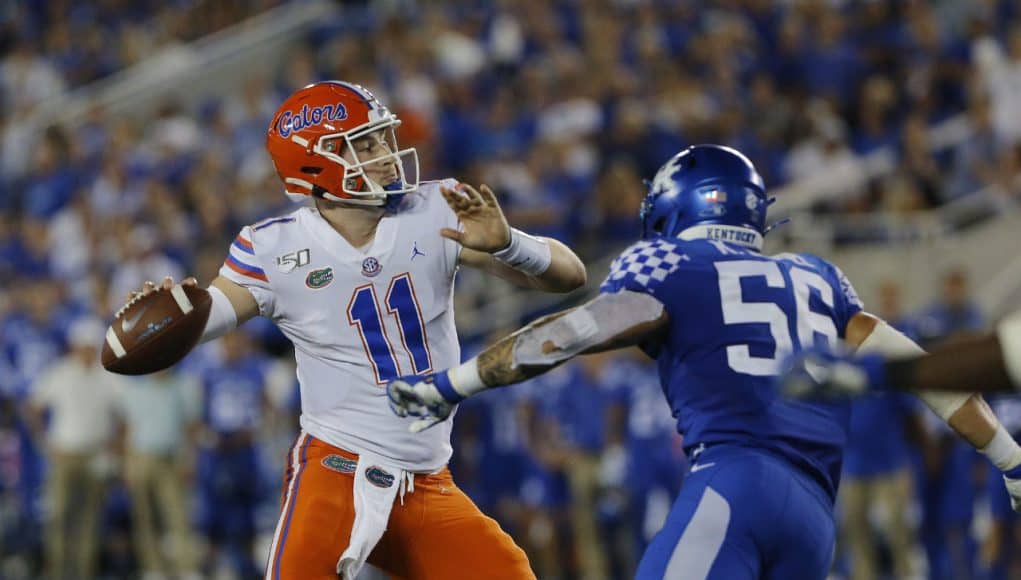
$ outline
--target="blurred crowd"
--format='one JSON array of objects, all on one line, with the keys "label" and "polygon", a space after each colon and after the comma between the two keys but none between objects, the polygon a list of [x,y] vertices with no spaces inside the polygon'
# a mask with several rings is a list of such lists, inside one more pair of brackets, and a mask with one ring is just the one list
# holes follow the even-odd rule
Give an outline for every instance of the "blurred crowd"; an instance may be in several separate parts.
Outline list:
[{"label": "blurred crowd", "polygon": [[[865,156],[885,151],[895,159],[893,170],[867,180],[849,195],[819,196],[819,213],[908,214],[953,203],[985,188],[1002,204],[1018,204],[1021,161],[1021,7],[1007,0],[857,2],[725,0],[709,3],[639,1],[353,2],[312,29],[279,69],[246,71],[231,93],[203,95],[196,106],[162,100],[143,118],[116,115],[95,107],[73,123],[35,130],[25,122],[41,103],[138,62],[173,43],[191,40],[280,3],[272,1],[158,2],[96,1],[7,2],[0,7],[0,562],[0,577],[34,577],[48,566],[90,566],[114,577],[174,565],[181,574],[223,568],[251,575],[259,542],[276,518],[279,464],[295,430],[297,403],[288,343],[270,324],[255,320],[231,338],[197,351],[179,371],[120,383],[95,370],[96,330],[142,281],[193,274],[208,284],[241,226],[290,208],[262,145],[269,119],[287,94],[316,79],[338,78],[366,85],[400,115],[402,145],[418,147],[425,178],[450,177],[493,186],[514,226],[569,242],[586,260],[601,257],[636,237],[643,179],[687,143],[716,142],[737,146],[756,163],[770,187],[813,180],[822,191]],[[472,399],[459,414],[453,465],[462,486],[522,541],[542,578],[624,577],[681,485],[685,463],[651,366],[630,354],[586,359],[533,384]],[[946,500],[972,489],[974,498],[991,498],[970,471],[976,459],[929,425],[911,429],[903,446],[875,444],[896,456],[879,469],[848,460],[855,505],[893,494],[895,505],[919,505],[906,521],[878,522],[894,531],[862,535],[878,523],[861,517],[845,529],[845,538],[886,538],[875,558],[877,569],[925,565],[937,578],[959,578],[995,560],[972,532],[973,503]],[[979,315],[947,298],[913,321],[921,338],[932,339],[982,325]],[[914,405],[862,412],[882,425],[916,425]],[[50,541],[62,526],[94,524],[101,533],[98,543]],[[919,530],[930,557],[903,555],[907,530]],[[458,301],[481,302],[477,281],[464,272]],[[87,427],[72,418],[84,404],[96,408]],[[1013,534],[985,532],[1006,554]],[[947,120],[964,120],[964,132],[945,138]],[[175,489],[164,489],[166,472],[180,475]],[[79,383],[95,384],[84,401]]]}]

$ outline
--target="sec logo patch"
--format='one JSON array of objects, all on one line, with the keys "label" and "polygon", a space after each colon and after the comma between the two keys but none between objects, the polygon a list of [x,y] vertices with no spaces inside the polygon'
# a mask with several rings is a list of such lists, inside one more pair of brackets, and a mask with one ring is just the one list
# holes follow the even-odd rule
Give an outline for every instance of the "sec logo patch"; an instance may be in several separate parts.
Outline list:
[{"label": "sec logo patch", "polygon": [[380,262],[375,257],[368,257],[363,260],[362,265],[362,274],[368,277],[374,277],[380,273],[382,269]]}]

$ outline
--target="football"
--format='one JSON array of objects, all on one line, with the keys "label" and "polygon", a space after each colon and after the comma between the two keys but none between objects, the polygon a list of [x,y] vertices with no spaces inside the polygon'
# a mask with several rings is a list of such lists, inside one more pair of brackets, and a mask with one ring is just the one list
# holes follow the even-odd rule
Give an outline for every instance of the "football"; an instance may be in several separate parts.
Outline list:
[{"label": "football", "polygon": [[205,327],[211,308],[211,296],[207,290],[194,286],[183,286],[177,283],[171,290],[157,289],[128,303],[117,315],[108,329],[102,350],[101,362],[108,371],[126,375],[142,375],[165,369],[179,361],[193,348],[200,338]]}]

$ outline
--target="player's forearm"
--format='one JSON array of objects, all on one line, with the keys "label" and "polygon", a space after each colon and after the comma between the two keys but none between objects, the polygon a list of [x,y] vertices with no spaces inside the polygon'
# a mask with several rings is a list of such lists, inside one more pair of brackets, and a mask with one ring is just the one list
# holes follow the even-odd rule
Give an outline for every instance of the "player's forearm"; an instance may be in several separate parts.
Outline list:
[{"label": "player's forearm", "polygon": [[946,422],[961,437],[982,453],[1007,476],[1016,479],[1021,461],[1021,447],[1004,428],[981,395],[975,394]]},{"label": "player's forearm", "polygon": [[933,391],[958,391],[966,384],[969,390],[980,392],[999,392],[1019,388],[1010,379],[999,342],[994,336],[983,336],[933,348],[930,354],[917,358],[888,361],[885,365],[888,384],[896,388],[911,390],[923,389]]},{"label": "player's forearm", "polygon": [[889,384],[900,385],[899,381],[922,388],[941,391],[958,389],[963,382],[976,387],[972,390],[980,392],[991,392],[1021,389],[1021,310],[1008,316],[999,324],[995,333],[943,344],[933,348],[929,356],[910,360],[889,362],[886,366]]},{"label": "player's forearm", "polygon": [[977,449],[981,449],[987,446],[993,438],[1000,424],[994,413],[981,395],[976,395],[970,397],[967,402],[963,405],[947,420],[947,424],[963,439]]},{"label": "player's forearm", "polygon": [[474,253],[462,251],[461,259],[463,263],[481,268],[521,286],[552,292],[562,293],[572,291],[584,285],[587,277],[584,265],[572,251],[559,241],[549,238],[533,236],[516,229],[511,229],[511,242],[506,248],[490,253]]},{"label": "player's forearm", "polygon": [[513,352],[516,341],[521,334],[547,323],[563,314],[545,316],[537,320],[513,334],[504,338],[478,355],[477,360],[479,377],[486,386],[490,388],[504,386],[520,382],[544,373],[564,361],[551,361],[547,364],[515,364]]},{"label": "player's forearm", "polygon": [[549,292],[570,292],[584,285],[587,280],[586,268],[578,256],[566,246],[557,240],[550,238],[542,238],[549,244],[551,259],[549,267],[541,274],[534,276],[537,288]]}]

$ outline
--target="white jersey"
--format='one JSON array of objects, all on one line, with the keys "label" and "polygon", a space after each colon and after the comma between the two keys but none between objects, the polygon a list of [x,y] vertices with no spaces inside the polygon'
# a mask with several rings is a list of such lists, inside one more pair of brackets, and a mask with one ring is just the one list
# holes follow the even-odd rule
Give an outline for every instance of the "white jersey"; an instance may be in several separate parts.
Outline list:
[{"label": "white jersey", "polygon": [[385,389],[388,379],[452,367],[461,361],[453,314],[453,287],[460,245],[439,235],[441,227],[458,228],[458,220],[439,192],[441,184],[452,188],[457,181],[423,182],[418,190],[405,196],[399,212],[382,217],[371,245],[361,249],[354,248],[324,220],[315,208],[306,208],[241,229],[219,274],[251,290],[262,315],[272,319],[294,344],[302,406],[301,427],[313,436],[354,453],[370,452],[392,460],[394,465],[411,471],[430,472],[445,466],[451,454],[449,420],[417,435],[407,431],[411,418],[399,418],[389,410]]}]

